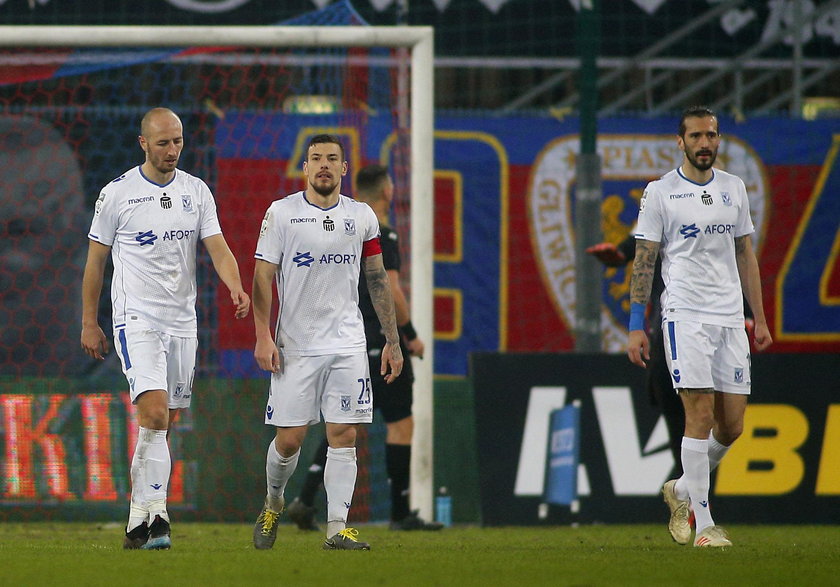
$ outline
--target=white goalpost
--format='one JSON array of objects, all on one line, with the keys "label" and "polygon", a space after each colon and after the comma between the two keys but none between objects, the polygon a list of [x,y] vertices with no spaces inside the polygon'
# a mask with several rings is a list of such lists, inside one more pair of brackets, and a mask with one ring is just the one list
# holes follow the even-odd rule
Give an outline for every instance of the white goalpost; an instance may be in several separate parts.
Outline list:
[{"label": "white goalpost", "polygon": [[375,47],[408,49],[410,58],[410,200],[411,298],[413,320],[420,337],[427,342],[425,359],[414,363],[416,381],[413,408],[415,424],[411,474],[411,491],[412,509],[419,509],[421,517],[433,520],[433,335],[433,176],[434,168],[433,145],[433,29],[429,27],[403,26],[371,27],[357,26],[0,26],[0,48],[133,48],[195,47],[292,48],[329,48]]}]

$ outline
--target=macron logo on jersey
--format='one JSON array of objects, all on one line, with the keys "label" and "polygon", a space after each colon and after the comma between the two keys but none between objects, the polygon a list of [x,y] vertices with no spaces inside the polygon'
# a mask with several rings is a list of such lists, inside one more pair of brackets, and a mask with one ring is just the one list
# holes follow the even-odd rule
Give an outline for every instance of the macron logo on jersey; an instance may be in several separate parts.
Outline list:
[{"label": "macron logo on jersey", "polygon": [[690,225],[682,225],[679,232],[682,234],[685,239],[692,238],[697,238],[697,236],[700,232],[700,229],[697,228],[695,222]]},{"label": "macron logo on jersey", "polygon": [[316,222],[316,218],[312,217],[304,217],[302,218],[291,218],[290,221],[291,224],[304,223],[314,223]]},{"label": "macron logo on jersey", "polygon": [[145,196],[147,197],[132,198],[128,199],[128,205],[139,204],[149,202],[156,200],[154,196]]},{"label": "macron logo on jersey", "polygon": [[309,268],[314,261],[314,259],[309,252],[302,253],[300,252],[296,252],[296,256],[293,258],[293,262],[297,264],[298,267],[304,266]]},{"label": "macron logo on jersey", "polygon": [[139,232],[135,239],[141,246],[154,244],[154,242],[158,237],[151,230],[144,232]]}]

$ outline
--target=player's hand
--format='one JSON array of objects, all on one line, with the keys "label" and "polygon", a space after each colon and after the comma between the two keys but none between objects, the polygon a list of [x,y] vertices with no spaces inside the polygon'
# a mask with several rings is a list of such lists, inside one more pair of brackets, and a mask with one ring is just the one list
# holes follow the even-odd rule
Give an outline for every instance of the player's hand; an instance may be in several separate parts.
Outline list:
[{"label": "player's hand", "polygon": [[231,291],[231,297],[233,304],[235,307],[235,318],[240,319],[244,318],[248,315],[250,307],[250,298],[243,290]]},{"label": "player's hand", "polygon": [[646,367],[646,361],[650,359],[650,349],[648,337],[644,330],[633,330],[629,332],[628,341],[628,346],[627,353],[629,358],[632,363],[642,367]]},{"label": "player's hand", "polygon": [[264,370],[273,373],[280,373],[282,365],[282,359],[280,351],[272,339],[268,337],[258,338],[255,347],[254,356],[259,367]]},{"label": "player's hand", "polygon": [[381,368],[380,373],[388,384],[392,383],[400,374],[402,370],[404,361],[401,349],[399,344],[394,344],[386,343],[383,349],[381,357]]},{"label": "player's hand", "polygon": [[407,348],[411,356],[415,356],[419,358],[419,359],[423,359],[425,348],[423,341],[418,337],[413,340],[406,342]]},{"label": "player's hand", "polygon": [[754,335],[753,340],[756,351],[763,351],[771,345],[773,341],[766,322],[762,323],[755,323],[754,328]]},{"label": "player's hand", "polygon": [[585,252],[594,256],[607,266],[614,267],[624,266],[627,262],[626,256],[617,248],[614,243],[604,242],[588,247]]},{"label": "player's hand", "polygon": [[81,333],[81,345],[87,355],[95,359],[104,360],[104,355],[109,352],[109,345],[104,333],[97,324],[96,326],[83,326]]}]

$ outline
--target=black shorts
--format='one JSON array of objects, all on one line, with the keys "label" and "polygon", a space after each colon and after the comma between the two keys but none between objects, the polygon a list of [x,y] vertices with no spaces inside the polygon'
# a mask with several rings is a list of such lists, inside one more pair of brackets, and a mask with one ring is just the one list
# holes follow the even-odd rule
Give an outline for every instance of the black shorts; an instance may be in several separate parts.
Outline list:
[{"label": "black shorts", "polygon": [[412,415],[413,387],[414,378],[410,355],[406,347],[401,344],[401,348],[405,359],[403,369],[399,377],[389,385],[380,374],[381,364],[381,347],[369,349],[368,354],[374,401],[374,409],[379,409],[385,422],[390,423],[398,421]]}]

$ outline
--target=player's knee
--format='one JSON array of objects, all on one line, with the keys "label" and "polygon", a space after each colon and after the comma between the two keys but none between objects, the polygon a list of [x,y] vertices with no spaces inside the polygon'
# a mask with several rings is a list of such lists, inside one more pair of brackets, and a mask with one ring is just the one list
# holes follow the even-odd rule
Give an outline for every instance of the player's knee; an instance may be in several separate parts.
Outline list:
[{"label": "player's knee", "polygon": [[743,422],[738,422],[740,423],[730,425],[723,427],[719,427],[714,434],[716,441],[725,446],[729,446],[737,440],[741,435],[743,431]]},{"label": "player's knee", "polygon": [[356,427],[352,425],[342,426],[335,426],[327,425],[327,438],[329,446],[333,448],[350,448],[355,446],[357,433]]}]

